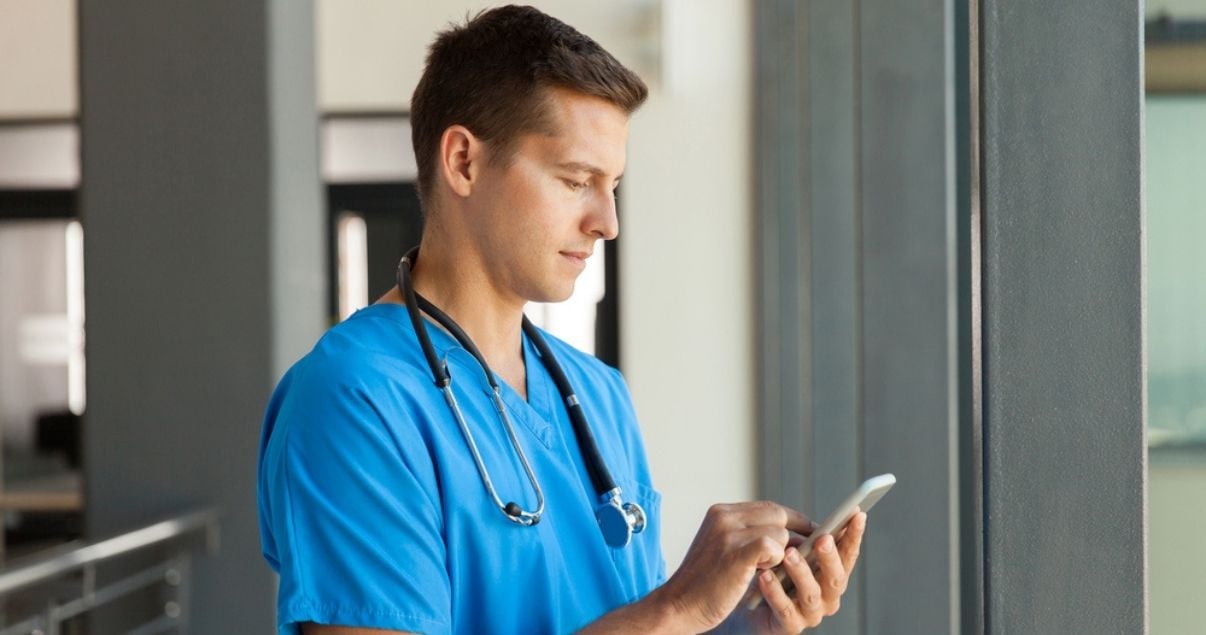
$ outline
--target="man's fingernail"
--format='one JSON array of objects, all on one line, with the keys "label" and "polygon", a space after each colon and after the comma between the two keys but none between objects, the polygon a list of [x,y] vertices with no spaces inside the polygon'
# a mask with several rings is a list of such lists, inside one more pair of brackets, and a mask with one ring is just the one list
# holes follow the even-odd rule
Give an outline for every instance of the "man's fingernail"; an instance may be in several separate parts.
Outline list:
[{"label": "man's fingernail", "polygon": [[785,559],[792,564],[797,564],[800,560],[800,556],[798,550],[794,548],[789,548],[786,553]]},{"label": "man's fingernail", "polygon": [[831,537],[826,536],[821,538],[818,542],[818,549],[820,552],[827,553],[831,552],[833,549],[833,543]]},{"label": "man's fingernail", "polygon": [[773,573],[769,570],[764,570],[759,576],[762,582],[766,583],[770,583],[773,578]]}]

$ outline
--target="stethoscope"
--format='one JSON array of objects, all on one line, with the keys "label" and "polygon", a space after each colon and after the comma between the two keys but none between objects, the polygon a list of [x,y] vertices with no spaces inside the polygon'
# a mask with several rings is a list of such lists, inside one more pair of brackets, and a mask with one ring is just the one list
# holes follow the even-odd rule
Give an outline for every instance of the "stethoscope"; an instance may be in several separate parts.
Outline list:
[{"label": "stethoscope", "polygon": [[[467,443],[485,487],[496,505],[510,521],[522,526],[536,526],[545,511],[543,492],[517,437],[501,396],[501,389],[483,356],[465,332],[451,318],[414,290],[410,273],[419,253],[417,247],[406,254],[399,263],[397,275],[399,288],[404,296],[408,314],[433,375],[436,386],[441,390]],[[492,400],[536,495],[537,505],[535,511],[527,511],[515,502],[504,503],[497,493],[451,387],[452,381],[446,357],[441,361],[435,350],[420,311],[429,315],[445,329],[476,359],[484,373],[492,391]],[[535,345],[564,402],[588,472],[600,504],[594,512],[606,543],[612,547],[621,548],[628,545],[633,534],[640,533],[646,527],[646,515],[641,506],[634,502],[622,502],[621,489],[615,483],[603,460],[576,394],[544,338],[525,316],[522,322],[523,330]]]}]

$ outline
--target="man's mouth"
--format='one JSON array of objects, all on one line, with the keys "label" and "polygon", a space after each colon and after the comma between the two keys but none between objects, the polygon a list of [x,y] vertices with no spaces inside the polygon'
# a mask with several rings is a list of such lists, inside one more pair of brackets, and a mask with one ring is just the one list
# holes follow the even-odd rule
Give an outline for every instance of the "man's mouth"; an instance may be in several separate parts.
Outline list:
[{"label": "man's mouth", "polygon": [[591,256],[591,252],[575,251],[562,251],[560,254],[573,262],[584,266],[587,259]]}]

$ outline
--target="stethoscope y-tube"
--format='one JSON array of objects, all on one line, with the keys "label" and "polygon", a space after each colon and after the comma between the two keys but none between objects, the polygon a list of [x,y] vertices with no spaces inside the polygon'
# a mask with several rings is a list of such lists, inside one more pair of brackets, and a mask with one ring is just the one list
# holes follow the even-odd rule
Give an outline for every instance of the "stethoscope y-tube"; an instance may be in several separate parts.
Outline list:
[{"label": "stethoscope y-tube", "polygon": [[[398,286],[404,297],[409,317],[433,376],[435,385],[441,390],[464,436],[484,485],[497,506],[510,521],[523,526],[533,526],[539,522],[544,512],[543,492],[517,437],[501,397],[501,389],[483,356],[469,337],[452,318],[414,290],[409,274],[419,253],[417,247],[403,257],[398,268]],[[513,501],[504,503],[497,493],[466,421],[451,388],[452,380],[446,361],[441,359],[435,350],[422,317],[422,313],[428,314],[445,329],[477,360],[491,388],[493,402],[536,495],[538,505],[534,511],[525,510]],[[621,489],[616,485],[602,457],[581,405],[568,379],[544,338],[525,316],[522,321],[522,327],[537,349],[563,400],[588,473],[600,504],[595,510],[596,518],[607,544],[617,548],[627,546],[633,534],[642,532],[646,524],[645,511],[635,502],[623,502]]]}]

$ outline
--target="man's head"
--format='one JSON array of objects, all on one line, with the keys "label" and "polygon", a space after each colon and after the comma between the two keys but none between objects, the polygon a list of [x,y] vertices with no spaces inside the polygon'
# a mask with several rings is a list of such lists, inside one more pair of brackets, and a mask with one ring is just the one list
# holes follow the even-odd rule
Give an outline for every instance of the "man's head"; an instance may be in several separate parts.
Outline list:
[{"label": "man's head", "polygon": [[518,301],[558,301],[567,298],[598,240],[614,238],[618,230],[614,193],[625,165],[629,115],[642,103],[648,93],[642,81],[594,42],[563,23],[528,7],[511,6],[484,12],[465,25],[441,34],[432,47],[427,66],[412,102],[413,137],[419,169],[419,189],[425,212],[463,264],[474,263],[497,292]]},{"label": "man's head", "polygon": [[412,141],[418,166],[418,191],[428,212],[438,175],[437,158],[442,135],[451,125],[462,125],[488,145],[491,163],[504,164],[511,158],[517,140],[523,133],[552,132],[549,109],[550,89],[557,88],[600,98],[630,115],[646,100],[647,89],[642,80],[596,43],[570,26],[531,7],[511,5],[484,11],[466,23],[441,33],[430,48],[425,70],[411,100]]}]

